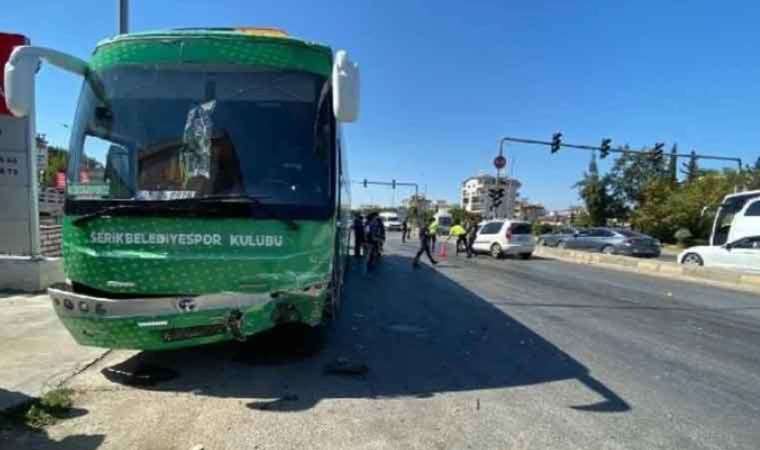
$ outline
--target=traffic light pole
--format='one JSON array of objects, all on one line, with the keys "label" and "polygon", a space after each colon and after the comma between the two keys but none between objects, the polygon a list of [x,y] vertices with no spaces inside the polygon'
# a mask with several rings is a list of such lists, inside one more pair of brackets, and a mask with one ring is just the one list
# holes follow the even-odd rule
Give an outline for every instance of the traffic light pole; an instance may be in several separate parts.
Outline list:
[{"label": "traffic light pole", "polygon": [[[501,152],[505,143],[509,142],[550,146],[555,145],[562,147],[570,148],[593,151],[604,151],[609,153],[632,154],[651,155],[652,151],[642,151],[627,149],[622,147],[603,149],[602,147],[594,146],[562,143],[556,144],[550,141],[545,141],[511,137],[502,137],[499,142],[499,148]],[[694,157],[698,159],[708,160],[731,161],[737,163],[740,173],[742,169],[742,162],[741,158],[727,157],[699,154],[688,154],[676,153],[675,157]]]},{"label": "traffic light pole", "polygon": [[416,216],[417,222],[421,227],[420,219],[419,196],[419,187],[417,183],[407,182],[396,182],[394,179],[390,182],[374,181],[370,181],[365,179],[362,181],[353,181],[354,184],[362,184],[365,188],[369,185],[389,186],[394,189],[398,186],[410,187],[414,187],[415,192],[414,196],[416,205]]}]

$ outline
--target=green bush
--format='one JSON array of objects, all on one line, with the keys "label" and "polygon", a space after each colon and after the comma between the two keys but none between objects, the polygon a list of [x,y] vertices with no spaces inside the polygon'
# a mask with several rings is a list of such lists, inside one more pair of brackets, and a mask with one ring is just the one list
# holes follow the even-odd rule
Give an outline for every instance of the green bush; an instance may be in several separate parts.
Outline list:
[{"label": "green bush", "polygon": [[676,241],[679,246],[684,247],[688,246],[693,236],[689,229],[681,227],[683,228],[678,229],[674,235]]},{"label": "green bush", "polygon": [[72,389],[56,389],[46,393],[40,398],[3,413],[0,418],[7,420],[11,423],[19,423],[32,428],[40,428],[54,424],[60,419],[65,417],[70,411],[73,405],[72,396],[74,392]]}]

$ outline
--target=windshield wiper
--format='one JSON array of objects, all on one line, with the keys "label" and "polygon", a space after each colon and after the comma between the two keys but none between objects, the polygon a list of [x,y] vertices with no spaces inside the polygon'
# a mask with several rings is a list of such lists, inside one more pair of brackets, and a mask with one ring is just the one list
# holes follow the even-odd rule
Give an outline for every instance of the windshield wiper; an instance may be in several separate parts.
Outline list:
[{"label": "windshield wiper", "polygon": [[157,201],[153,202],[116,205],[105,207],[96,211],[81,216],[73,220],[73,224],[77,226],[81,226],[97,218],[114,214],[118,214],[129,211],[142,211],[165,210],[175,211],[180,210],[187,210],[187,207],[178,208],[177,204],[186,198],[177,200]]},{"label": "windshield wiper", "polygon": [[277,215],[273,211],[266,203],[261,202],[261,199],[270,198],[267,196],[259,196],[242,193],[240,194],[221,194],[205,196],[195,199],[200,202],[223,201],[229,201],[233,200],[238,201],[242,201],[268,211],[271,218],[278,220],[284,223],[292,230],[299,230],[299,225],[294,220]]}]

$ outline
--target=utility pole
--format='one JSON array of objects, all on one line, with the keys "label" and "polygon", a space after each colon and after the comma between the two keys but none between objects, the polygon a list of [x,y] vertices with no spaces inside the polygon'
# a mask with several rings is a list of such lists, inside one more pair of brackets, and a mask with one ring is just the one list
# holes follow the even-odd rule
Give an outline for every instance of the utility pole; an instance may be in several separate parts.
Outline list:
[{"label": "utility pole", "polygon": [[129,0],[117,0],[117,34],[127,34],[129,31]]}]

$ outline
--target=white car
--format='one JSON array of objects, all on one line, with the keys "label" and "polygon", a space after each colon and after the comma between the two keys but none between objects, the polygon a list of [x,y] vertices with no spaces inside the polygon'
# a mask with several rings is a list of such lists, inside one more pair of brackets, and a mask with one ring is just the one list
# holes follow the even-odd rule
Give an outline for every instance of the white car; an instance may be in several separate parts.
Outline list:
[{"label": "white car", "polygon": [[387,231],[401,231],[402,225],[397,214],[390,212],[383,212],[379,214],[380,219],[382,220]]},{"label": "white car", "polygon": [[680,253],[677,259],[680,264],[688,265],[723,268],[755,272],[760,272],[760,236],[751,236],[738,239],[739,240],[719,246],[698,246],[689,248]]},{"label": "white car", "polygon": [[530,223],[505,219],[493,220],[482,223],[475,240],[473,244],[473,250],[477,252],[490,253],[492,257],[499,258],[505,255],[517,255],[524,259],[530,258],[535,248],[535,241]]},{"label": "white car", "polygon": [[402,229],[402,225],[400,221],[396,218],[391,218],[384,222],[385,227],[389,231],[401,231]]}]

